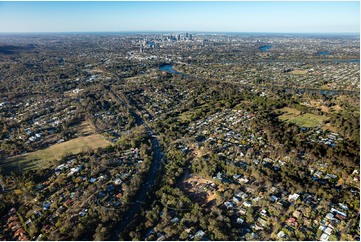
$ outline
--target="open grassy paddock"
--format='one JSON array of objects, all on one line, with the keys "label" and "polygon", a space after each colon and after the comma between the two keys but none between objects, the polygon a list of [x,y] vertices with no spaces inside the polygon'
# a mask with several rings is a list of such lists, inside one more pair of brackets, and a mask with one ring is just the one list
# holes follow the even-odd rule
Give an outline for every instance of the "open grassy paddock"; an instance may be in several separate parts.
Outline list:
[{"label": "open grassy paddock", "polygon": [[289,73],[291,74],[302,75],[307,74],[308,71],[306,70],[294,70]]},{"label": "open grassy paddock", "polygon": [[284,113],[278,117],[283,121],[287,121],[296,117],[300,115],[302,113],[296,109],[292,108],[285,107],[283,108],[276,110],[282,113]]},{"label": "open grassy paddock", "polygon": [[64,155],[69,154],[77,154],[88,149],[96,149],[100,147],[105,147],[112,143],[106,140],[105,140],[103,136],[99,134],[95,134],[87,136],[76,138],[65,142],[53,145],[45,149],[16,156],[7,159],[0,164],[4,170],[17,172],[23,170],[42,168],[48,167],[51,163],[51,161],[60,160]]},{"label": "open grassy paddock", "polygon": [[302,114],[301,116],[301,112],[295,109],[286,107],[284,108],[277,110],[281,112],[284,113],[278,117],[283,121],[289,122],[290,123],[294,123],[299,126],[301,127],[305,127],[310,128],[322,125],[324,121],[328,119],[328,117],[321,115],[316,115],[308,113]]},{"label": "open grassy paddock", "polygon": [[323,121],[327,120],[328,119],[326,116],[316,115],[307,113],[302,115],[301,115],[294,118],[295,119],[290,120],[290,122],[294,123],[299,126],[304,127],[315,127],[321,125],[322,125]]}]

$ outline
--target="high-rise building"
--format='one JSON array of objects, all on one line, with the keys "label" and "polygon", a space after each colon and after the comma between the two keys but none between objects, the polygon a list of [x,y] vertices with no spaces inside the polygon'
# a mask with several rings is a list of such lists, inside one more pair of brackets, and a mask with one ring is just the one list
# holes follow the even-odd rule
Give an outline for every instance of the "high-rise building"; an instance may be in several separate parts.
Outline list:
[{"label": "high-rise building", "polygon": [[189,34],[189,39],[192,40],[194,40],[192,38],[192,34]]},{"label": "high-rise building", "polygon": [[186,33],[186,38],[188,38],[188,33]]},{"label": "high-rise building", "polygon": [[180,38],[180,34],[177,35],[177,39],[179,42]]}]

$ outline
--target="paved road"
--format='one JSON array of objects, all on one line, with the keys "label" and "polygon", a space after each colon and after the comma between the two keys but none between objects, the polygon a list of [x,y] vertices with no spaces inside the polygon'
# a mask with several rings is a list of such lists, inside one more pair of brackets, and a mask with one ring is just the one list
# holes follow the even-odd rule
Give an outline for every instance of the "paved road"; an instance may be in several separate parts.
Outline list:
[{"label": "paved road", "polygon": [[[355,221],[355,219],[351,219],[351,221],[349,221],[348,225],[343,229],[340,231],[340,234],[346,233],[353,225],[353,224]],[[358,219],[357,217],[356,221],[360,221],[360,215],[358,215]]]},{"label": "paved road", "polygon": [[147,195],[152,189],[155,183],[157,176],[163,165],[162,161],[163,157],[163,154],[160,148],[159,142],[156,136],[153,131],[135,111],[128,107],[129,112],[132,114],[136,121],[137,125],[144,125],[151,137],[151,141],[153,153],[153,160],[148,172],[147,177],[137,194],[135,201],[136,201],[134,205],[133,204],[125,214],[122,220],[116,225],[112,234],[110,240],[114,241],[119,240],[120,235],[122,234],[127,227],[133,220],[135,216],[139,213],[142,206],[147,203]]}]

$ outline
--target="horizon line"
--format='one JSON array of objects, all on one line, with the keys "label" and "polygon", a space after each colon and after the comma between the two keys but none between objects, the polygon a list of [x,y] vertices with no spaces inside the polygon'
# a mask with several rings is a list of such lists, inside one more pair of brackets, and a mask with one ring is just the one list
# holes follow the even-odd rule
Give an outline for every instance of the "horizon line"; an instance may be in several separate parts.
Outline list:
[{"label": "horizon line", "polygon": [[175,32],[180,33],[178,32],[191,33],[241,33],[264,34],[356,34],[360,35],[360,32],[290,32],[264,31],[266,32],[260,31],[205,31],[197,30],[193,31],[187,30],[116,30],[114,31],[53,31],[32,31],[28,32],[24,31],[10,32],[1,32],[0,30],[0,34],[43,34],[50,33],[48,34],[81,33],[166,33]]}]

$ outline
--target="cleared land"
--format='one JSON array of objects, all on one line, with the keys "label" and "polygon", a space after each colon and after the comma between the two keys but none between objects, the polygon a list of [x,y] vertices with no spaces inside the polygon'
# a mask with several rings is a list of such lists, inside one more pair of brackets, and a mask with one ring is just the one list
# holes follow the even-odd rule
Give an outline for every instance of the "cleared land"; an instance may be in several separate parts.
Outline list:
[{"label": "cleared land", "polygon": [[338,105],[333,105],[335,106],[330,107],[330,110],[334,112],[338,112],[343,109]]},{"label": "cleared land", "polygon": [[290,72],[290,74],[294,74],[299,75],[307,74],[308,71],[306,70],[294,70]]},{"label": "cleared land", "polygon": [[323,122],[324,121],[328,119],[327,117],[323,116],[306,113],[306,114],[298,116],[290,121],[290,122],[294,123],[299,126],[304,127],[315,127],[321,125]]},{"label": "cleared land", "polygon": [[293,123],[301,127],[305,127],[309,128],[314,127],[321,125],[324,121],[328,119],[328,117],[320,115],[316,115],[308,113],[301,115],[300,116],[301,112],[295,109],[291,108],[283,108],[278,110],[283,113],[283,114],[279,116],[280,120],[288,122]]},{"label": "cleared land", "polygon": [[61,143],[53,145],[48,148],[12,157],[8,159],[1,163],[1,166],[7,170],[15,171],[24,170],[35,169],[39,167],[46,167],[50,165],[50,161],[59,160],[66,154],[77,154],[88,149],[96,149],[100,147],[105,147],[112,143],[106,140],[105,140],[103,136],[99,134],[95,134],[84,137],[80,137]]},{"label": "cleared land", "polygon": [[300,115],[302,113],[296,109],[292,108],[285,107],[277,110],[278,111],[284,114],[278,117],[283,121],[287,121],[296,117]]},{"label": "cleared land", "polygon": [[[215,191],[213,192],[207,189],[205,185],[212,184],[213,184],[213,181],[208,179],[202,178],[201,176],[195,175],[191,175],[187,173],[183,179],[183,189],[189,196],[192,201],[195,202],[201,203],[205,201],[208,203],[213,200],[217,198],[216,197]],[[223,189],[219,190],[223,192]]]},{"label": "cleared land", "polygon": [[336,132],[338,132],[337,128],[332,126],[328,123],[326,124],[322,127],[322,129],[331,131],[332,132],[338,133]]},{"label": "cleared land", "polygon": [[318,109],[322,111],[327,113],[338,112],[342,109],[339,105],[335,105],[330,107],[325,106],[321,101],[309,100],[309,105],[303,104],[302,105],[313,107]]}]

